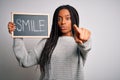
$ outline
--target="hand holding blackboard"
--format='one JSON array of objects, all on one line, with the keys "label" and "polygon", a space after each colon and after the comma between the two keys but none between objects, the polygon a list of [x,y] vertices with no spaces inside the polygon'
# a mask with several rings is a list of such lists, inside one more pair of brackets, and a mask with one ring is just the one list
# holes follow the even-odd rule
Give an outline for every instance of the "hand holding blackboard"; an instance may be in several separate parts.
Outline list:
[{"label": "hand holding blackboard", "polygon": [[13,22],[9,22],[8,25],[8,30],[11,35],[12,33],[13,32],[14,32],[16,28],[15,24]]},{"label": "hand holding blackboard", "polygon": [[48,38],[49,36],[50,31],[49,26],[49,18],[48,14],[44,14],[32,13],[12,13],[12,22],[15,23],[16,27],[15,31],[14,29],[13,31],[14,31],[12,35],[13,37],[26,38],[39,38],[37,37],[44,38]]}]

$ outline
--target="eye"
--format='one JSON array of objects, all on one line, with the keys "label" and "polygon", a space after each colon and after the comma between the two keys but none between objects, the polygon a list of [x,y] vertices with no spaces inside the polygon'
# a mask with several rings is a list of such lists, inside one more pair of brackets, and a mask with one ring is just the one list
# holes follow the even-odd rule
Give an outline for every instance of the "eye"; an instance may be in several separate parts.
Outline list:
[{"label": "eye", "polygon": [[70,17],[66,17],[66,20],[71,20],[71,18]]},{"label": "eye", "polygon": [[58,21],[62,21],[62,18],[60,17],[58,17]]}]

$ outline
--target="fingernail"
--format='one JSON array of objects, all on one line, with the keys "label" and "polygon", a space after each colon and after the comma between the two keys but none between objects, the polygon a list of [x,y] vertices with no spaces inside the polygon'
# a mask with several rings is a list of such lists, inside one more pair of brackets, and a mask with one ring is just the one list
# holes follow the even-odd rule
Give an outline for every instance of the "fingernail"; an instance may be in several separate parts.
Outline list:
[{"label": "fingernail", "polygon": [[76,24],[72,25],[75,26],[76,26]]}]

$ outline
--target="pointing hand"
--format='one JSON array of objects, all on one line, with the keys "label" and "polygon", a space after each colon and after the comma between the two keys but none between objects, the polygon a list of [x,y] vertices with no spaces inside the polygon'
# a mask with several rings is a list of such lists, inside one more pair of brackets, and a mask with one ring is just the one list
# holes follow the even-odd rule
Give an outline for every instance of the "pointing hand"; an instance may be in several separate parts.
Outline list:
[{"label": "pointing hand", "polygon": [[91,36],[91,32],[88,30],[84,28],[78,28],[77,25],[74,24],[73,26],[74,26],[75,35],[74,36],[76,42],[82,44],[87,41],[90,37]]}]

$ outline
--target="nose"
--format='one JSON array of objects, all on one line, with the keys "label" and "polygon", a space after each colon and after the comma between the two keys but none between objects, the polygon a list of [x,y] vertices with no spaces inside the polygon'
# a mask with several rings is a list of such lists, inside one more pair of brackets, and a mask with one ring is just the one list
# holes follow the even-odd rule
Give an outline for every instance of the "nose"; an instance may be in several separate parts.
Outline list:
[{"label": "nose", "polygon": [[64,19],[62,19],[61,23],[62,25],[66,24],[66,20]]}]

